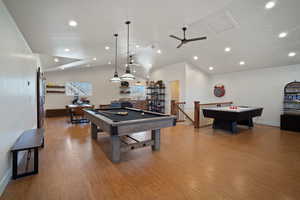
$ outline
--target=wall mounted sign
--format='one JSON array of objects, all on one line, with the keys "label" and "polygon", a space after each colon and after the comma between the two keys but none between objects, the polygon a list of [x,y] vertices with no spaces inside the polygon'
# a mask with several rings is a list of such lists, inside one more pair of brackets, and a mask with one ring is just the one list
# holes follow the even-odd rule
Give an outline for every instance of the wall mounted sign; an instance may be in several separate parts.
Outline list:
[{"label": "wall mounted sign", "polygon": [[221,84],[218,84],[214,86],[214,95],[217,97],[223,97],[225,94],[225,86]]}]

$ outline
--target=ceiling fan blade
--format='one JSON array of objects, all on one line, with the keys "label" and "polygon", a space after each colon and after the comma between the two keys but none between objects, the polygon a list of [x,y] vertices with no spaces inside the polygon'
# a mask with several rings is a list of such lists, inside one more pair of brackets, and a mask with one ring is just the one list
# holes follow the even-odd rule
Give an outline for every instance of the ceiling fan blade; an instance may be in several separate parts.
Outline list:
[{"label": "ceiling fan blade", "polygon": [[181,41],[182,39],[174,35],[169,35],[169,37],[176,39]]},{"label": "ceiling fan blade", "polygon": [[176,47],[179,48],[185,43],[181,43]]},{"label": "ceiling fan blade", "polygon": [[188,42],[194,41],[205,40],[208,38],[206,37],[198,37],[200,38],[195,38],[187,39]]}]

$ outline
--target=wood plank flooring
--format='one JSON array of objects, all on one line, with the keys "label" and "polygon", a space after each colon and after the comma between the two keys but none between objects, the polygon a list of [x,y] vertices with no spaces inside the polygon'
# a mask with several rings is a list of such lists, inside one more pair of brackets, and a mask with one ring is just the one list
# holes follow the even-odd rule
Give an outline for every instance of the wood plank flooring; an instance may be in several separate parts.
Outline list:
[{"label": "wood plank flooring", "polygon": [[40,153],[40,171],[38,175],[25,178],[10,182],[0,200],[119,200],[163,200],[236,199],[275,200],[279,199],[286,200],[300,199],[300,133],[282,131],[277,128],[265,126],[257,126],[250,130],[244,128],[238,135],[231,135],[221,131],[215,131],[209,127],[196,130],[191,126],[180,125],[162,130],[161,145],[161,150],[157,152],[152,152],[150,147],[136,150],[122,154],[122,163],[114,164],[107,158],[109,143],[107,138],[104,134],[96,141],[90,139],[89,125],[73,125],[66,123],[67,118],[48,118],[46,124],[46,146]]}]

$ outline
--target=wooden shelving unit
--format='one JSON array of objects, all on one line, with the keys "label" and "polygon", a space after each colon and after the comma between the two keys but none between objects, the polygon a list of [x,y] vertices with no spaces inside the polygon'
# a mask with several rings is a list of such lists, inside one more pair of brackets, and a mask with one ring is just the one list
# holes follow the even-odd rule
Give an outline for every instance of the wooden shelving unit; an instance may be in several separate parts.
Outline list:
[{"label": "wooden shelving unit", "polygon": [[46,85],[46,93],[62,94],[66,93],[65,92],[65,86],[61,85]]},{"label": "wooden shelving unit", "polygon": [[288,83],[285,87],[284,92],[284,96],[283,109],[284,113],[281,117],[281,129],[295,131],[299,131],[300,133],[300,123],[299,125],[300,117],[300,82],[294,81],[295,82]]},{"label": "wooden shelving unit", "polygon": [[125,81],[122,81],[120,87],[120,94],[127,94],[127,95],[131,93],[130,90],[129,82]]}]

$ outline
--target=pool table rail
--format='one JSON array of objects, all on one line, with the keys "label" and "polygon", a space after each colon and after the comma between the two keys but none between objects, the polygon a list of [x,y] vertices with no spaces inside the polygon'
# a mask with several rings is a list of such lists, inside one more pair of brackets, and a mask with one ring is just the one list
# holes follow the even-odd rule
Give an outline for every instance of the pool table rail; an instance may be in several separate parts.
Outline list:
[{"label": "pool table rail", "polygon": [[127,108],[125,109],[141,112],[157,115],[161,116],[160,117],[156,117],[143,119],[134,120],[120,121],[116,122],[103,115],[95,113],[93,110],[88,109],[84,109],[86,117],[91,120],[91,122],[98,125],[104,131],[109,133],[113,135],[125,135],[131,133],[149,130],[153,130],[177,125],[176,124],[176,116],[175,116],[159,113],[137,109],[131,108]]}]

